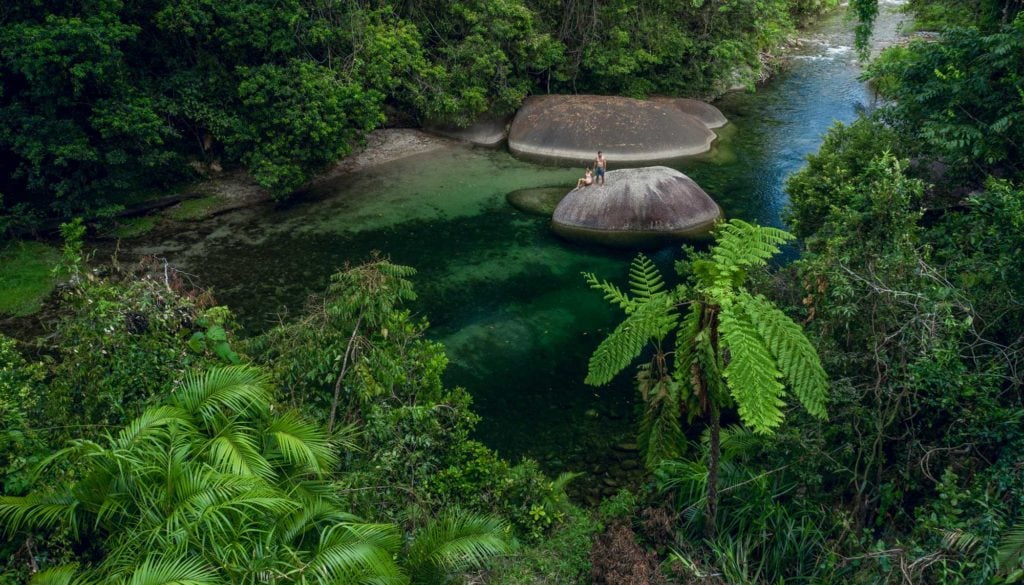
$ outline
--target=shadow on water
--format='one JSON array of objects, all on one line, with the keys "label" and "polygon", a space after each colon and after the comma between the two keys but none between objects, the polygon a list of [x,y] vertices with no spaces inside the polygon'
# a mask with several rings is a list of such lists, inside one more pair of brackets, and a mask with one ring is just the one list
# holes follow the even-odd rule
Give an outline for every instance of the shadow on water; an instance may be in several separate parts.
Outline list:
[{"label": "shadow on water", "polygon": [[[583,283],[583,270],[622,282],[632,254],[565,243],[551,235],[546,218],[520,212],[506,203],[505,194],[518,189],[573,183],[581,170],[534,165],[513,159],[506,152],[455,146],[381,165],[323,186],[309,199],[286,208],[267,206],[230,213],[200,225],[195,232],[174,234],[135,247],[138,253],[159,252],[212,285],[220,301],[233,307],[250,334],[271,326],[282,309],[297,311],[309,294],[323,290],[331,273],[347,262],[359,262],[375,250],[418,269],[416,311],[432,321],[431,336],[445,344],[451,361],[446,381],[470,389],[482,418],[477,437],[509,457],[537,457],[550,469],[597,469],[612,452],[631,459],[631,447],[614,447],[632,440],[634,395],[627,373],[608,388],[593,389],[582,384],[589,355],[620,316]],[[719,202],[727,215],[782,227],[786,201],[784,179],[803,165],[804,157],[817,149],[823,134],[836,120],[850,121],[870,100],[858,77],[848,24],[837,14],[806,35],[802,46],[779,76],[756,93],[732,93],[717,104],[732,122],[713,154],[679,165]],[[669,268],[678,253],[677,247],[651,252],[661,266]]]}]

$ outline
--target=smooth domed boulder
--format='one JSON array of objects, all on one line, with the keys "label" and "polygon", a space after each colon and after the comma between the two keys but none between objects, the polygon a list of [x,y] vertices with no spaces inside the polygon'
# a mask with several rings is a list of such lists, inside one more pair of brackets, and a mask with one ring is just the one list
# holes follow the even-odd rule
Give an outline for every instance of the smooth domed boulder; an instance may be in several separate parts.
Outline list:
[{"label": "smooth domed boulder", "polygon": [[698,100],[686,98],[655,98],[652,100],[662,103],[667,104],[678,109],[684,113],[688,114],[700,120],[707,128],[712,129],[720,128],[728,124],[728,120],[720,110],[711,104]]},{"label": "smooth domed boulder", "polygon": [[428,123],[424,128],[429,131],[436,134],[482,146],[491,147],[497,147],[506,139],[510,115],[484,114],[472,124],[464,128],[460,128],[452,125],[435,123]]},{"label": "smooth domed boulder", "polygon": [[522,189],[511,192],[506,195],[507,202],[519,210],[529,214],[549,216],[553,213],[559,203],[566,195],[565,186],[561,187],[547,187]]},{"label": "smooth domed boulder", "polygon": [[660,245],[674,240],[699,238],[707,235],[722,215],[721,209],[713,199],[690,178],[676,170],[662,166],[609,171],[605,184],[574,189],[563,198],[553,213],[552,226],[555,232],[568,239],[616,246],[633,247]]},{"label": "smooth domed boulder", "polygon": [[639,164],[671,161],[708,151],[716,136],[701,120],[684,112],[673,104],[656,101],[644,101],[614,96],[574,95],[545,95],[529,97],[513,119],[508,138],[509,150],[515,155],[529,159],[579,164],[592,162],[599,150],[603,152],[611,168],[618,164]]}]

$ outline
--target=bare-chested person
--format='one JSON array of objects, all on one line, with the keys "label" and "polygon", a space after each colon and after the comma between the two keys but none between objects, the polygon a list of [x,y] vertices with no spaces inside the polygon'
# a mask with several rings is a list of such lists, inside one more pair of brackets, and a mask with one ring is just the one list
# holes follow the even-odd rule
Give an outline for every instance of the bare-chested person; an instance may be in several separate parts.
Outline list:
[{"label": "bare-chested person", "polygon": [[597,151],[597,156],[594,162],[594,166],[596,177],[598,184],[603,185],[605,184],[605,175],[607,168],[607,161],[601,151]]}]

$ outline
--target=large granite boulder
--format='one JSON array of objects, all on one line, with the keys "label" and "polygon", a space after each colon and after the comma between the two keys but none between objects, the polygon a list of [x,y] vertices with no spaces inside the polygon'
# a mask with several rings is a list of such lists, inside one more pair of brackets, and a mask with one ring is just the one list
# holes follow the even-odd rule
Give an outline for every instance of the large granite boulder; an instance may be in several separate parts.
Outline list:
[{"label": "large granite boulder", "polygon": [[692,116],[698,119],[710,129],[720,128],[728,124],[728,120],[719,109],[712,105],[702,101],[686,98],[653,98],[652,101],[665,104],[676,108],[683,112]]},{"label": "large granite boulder", "polygon": [[686,113],[674,104],[658,101],[644,101],[614,96],[574,95],[545,95],[529,97],[515,116],[509,131],[509,149],[514,155],[536,160],[578,164],[592,162],[598,150],[603,151],[612,169],[619,164],[632,165],[671,161],[708,151],[716,135],[699,119]]},{"label": "large granite boulder", "polygon": [[606,177],[606,184],[574,189],[563,198],[553,213],[552,226],[555,232],[567,239],[627,247],[641,247],[665,244],[674,240],[700,238],[707,235],[722,215],[720,207],[692,179],[673,169],[661,166],[609,171]]},{"label": "large granite boulder", "polygon": [[506,115],[484,114],[472,124],[464,128],[460,128],[452,125],[436,123],[429,123],[425,125],[424,129],[432,133],[486,147],[497,147],[506,139],[508,126],[511,116]]}]

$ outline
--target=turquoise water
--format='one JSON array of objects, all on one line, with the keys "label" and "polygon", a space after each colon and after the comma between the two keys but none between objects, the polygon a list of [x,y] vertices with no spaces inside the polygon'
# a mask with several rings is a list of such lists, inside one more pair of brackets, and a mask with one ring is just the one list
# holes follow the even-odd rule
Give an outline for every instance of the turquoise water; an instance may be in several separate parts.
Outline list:
[{"label": "turquoise water", "polygon": [[[583,385],[588,356],[619,316],[583,284],[582,271],[622,280],[632,253],[564,243],[549,232],[547,219],[518,211],[506,203],[505,194],[516,189],[573,184],[580,170],[541,166],[518,161],[503,151],[455,145],[388,163],[331,182],[286,207],[266,206],[230,213],[201,224],[189,233],[166,234],[137,246],[136,252],[158,252],[214,288],[218,300],[233,307],[250,333],[273,325],[281,312],[296,312],[310,293],[322,291],[331,273],[347,262],[359,262],[376,250],[420,270],[416,280],[420,298],[414,309],[432,322],[431,336],[445,343],[451,362],[447,381],[470,389],[482,419],[477,436],[507,457],[534,456],[553,470],[595,468],[629,451],[612,447],[632,440],[634,396],[628,374],[603,389]],[[784,181],[820,143],[822,135],[836,120],[849,121],[872,100],[858,78],[847,22],[838,14],[805,35],[804,44],[775,79],[754,94],[734,93],[717,103],[732,122],[711,155],[679,165],[722,205],[726,215],[782,227],[786,203]],[[680,251],[674,247],[650,252],[666,268]]]}]

